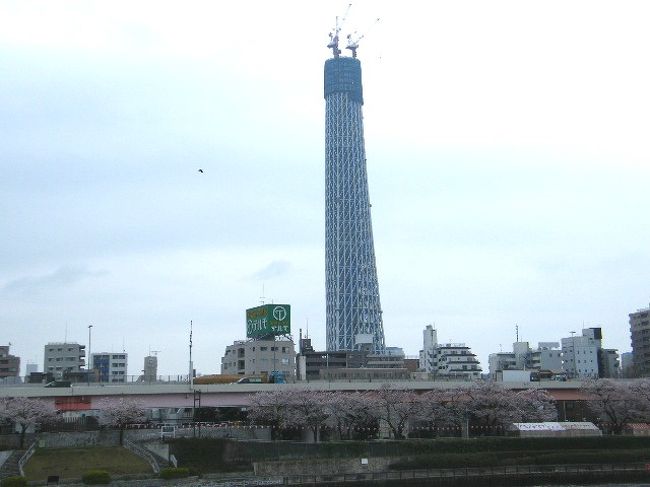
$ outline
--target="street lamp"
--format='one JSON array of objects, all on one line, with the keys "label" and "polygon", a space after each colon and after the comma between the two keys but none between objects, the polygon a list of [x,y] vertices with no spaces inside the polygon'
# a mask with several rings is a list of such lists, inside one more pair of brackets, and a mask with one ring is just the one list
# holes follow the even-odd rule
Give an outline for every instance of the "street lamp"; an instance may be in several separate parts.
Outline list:
[{"label": "street lamp", "polygon": [[90,378],[90,374],[91,366],[90,368],[91,360],[91,332],[93,325],[91,324],[89,325],[88,326],[88,355],[87,376],[87,383],[89,386]]}]

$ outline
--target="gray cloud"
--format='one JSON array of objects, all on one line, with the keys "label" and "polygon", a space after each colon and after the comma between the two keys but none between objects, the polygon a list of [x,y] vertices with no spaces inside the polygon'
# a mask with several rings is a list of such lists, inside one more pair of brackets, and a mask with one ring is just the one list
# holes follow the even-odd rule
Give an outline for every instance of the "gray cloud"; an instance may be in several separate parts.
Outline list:
[{"label": "gray cloud", "polygon": [[81,267],[63,266],[50,273],[38,276],[27,276],[12,280],[6,283],[2,288],[3,294],[30,293],[63,287],[72,285],[85,279],[99,277],[107,275],[108,271],[92,271]]},{"label": "gray cloud", "polygon": [[268,279],[284,275],[290,271],[291,267],[291,263],[287,261],[283,260],[275,260],[270,263],[266,266],[250,276],[251,279]]}]

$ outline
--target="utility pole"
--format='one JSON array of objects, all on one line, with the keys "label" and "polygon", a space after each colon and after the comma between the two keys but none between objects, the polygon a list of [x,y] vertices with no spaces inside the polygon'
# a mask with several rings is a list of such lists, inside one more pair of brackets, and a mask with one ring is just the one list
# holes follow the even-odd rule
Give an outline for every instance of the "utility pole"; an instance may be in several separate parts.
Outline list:
[{"label": "utility pole", "polygon": [[192,351],[192,325],[193,327],[192,320],[190,322],[189,349],[189,380],[190,390],[193,390],[193,372]]},{"label": "utility pole", "polygon": [[90,381],[91,362],[92,358],[91,351],[91,331],[93,327],[92,323],[88,326],[88,347],[87,368],[87,385],[89,385]]}]

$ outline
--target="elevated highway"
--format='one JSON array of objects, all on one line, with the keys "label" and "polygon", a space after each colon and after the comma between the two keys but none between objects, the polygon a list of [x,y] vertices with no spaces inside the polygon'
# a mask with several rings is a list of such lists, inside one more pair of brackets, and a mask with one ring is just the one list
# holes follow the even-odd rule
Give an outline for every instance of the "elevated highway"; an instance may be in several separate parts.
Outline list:
[{"label": "elevated highway", "polygon": [[[159,383],[145,384],[139,383],[115,385],[105,384],[73,384],[69,387],[48,387],[32,384],[5,386],[0,386],[0,397],[23,397],[40,398],[53,401],[60,410],[102,409],[103,399],[125,397],[137,399],[147,408],[178,408],[191,407],[194,403],[195,390],[201,392],[201,407],[245,407],[249,404],[251,396],[257,392],[279,390],[289,391],[298,390],[364,392],[379,389],[387,382],[375,382],[355,381],[351,382],[335,381],[314,381],[284,384],[204,384],[191,386],[187,383]],[[583,399],[580,389],[581,381],[542,381],[540,382],[512,382],[502,383],[504,387],[515,390],[534,389],[545,389],[558,401],[571,401]],[[394,381],[389,383],[395,389],[406,389],[422,392],[437,389],[466,389],[472,387],[473,382],[429,381]]]}]

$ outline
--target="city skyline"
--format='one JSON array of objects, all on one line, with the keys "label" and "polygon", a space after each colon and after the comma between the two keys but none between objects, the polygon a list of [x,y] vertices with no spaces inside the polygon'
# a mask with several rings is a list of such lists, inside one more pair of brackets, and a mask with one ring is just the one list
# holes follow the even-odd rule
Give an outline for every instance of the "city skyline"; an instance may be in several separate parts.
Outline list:
[{"label": "city skyline", "polygon": [[[0,326],[22,364],[39,360],[44,343],[65,339],[85,344],[90,323],[94,351],[127,350],[134,365],[151,350],[157,350],[161,375],[186,371],[190,319],[194,324],[193,363],[204,373],[216,371],[225,346],[245,336],[244,310],[265,300],[292,304],[294,337],[308,326],[316,348],[325,348],[322,61],[328,56],[327,34],[347,2],[284,3],[216,6],[204,1],[184,8],[137,1],[128,10],[98,2],[4,2],[0,4],[0,61],[8,74],[0,79],[0,189],[2,208],[0,255]],[[558,339],[584,327],[602,326],[605,347],[630,350],[628,314],[649,304],[650,230],[647,225],[649,158],[650,68],[642,62],[650,37],[644,23],[650,8],[644,3],[568,2],[539,5],[478,1],[453,4],[354,2],[346,25],[368,32],[358,51],[364,68],[365,135],[386,346],[401,346],[412,356],[422,347],[422,328],[435,322],[440,342],[466,342],[487,368],[487,355],[514,342],[516,324],[521,338],[532,343]]]}]

